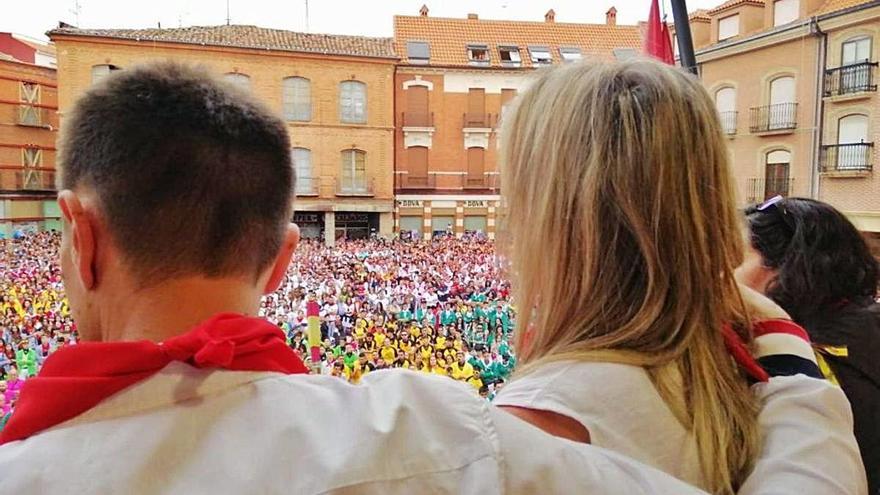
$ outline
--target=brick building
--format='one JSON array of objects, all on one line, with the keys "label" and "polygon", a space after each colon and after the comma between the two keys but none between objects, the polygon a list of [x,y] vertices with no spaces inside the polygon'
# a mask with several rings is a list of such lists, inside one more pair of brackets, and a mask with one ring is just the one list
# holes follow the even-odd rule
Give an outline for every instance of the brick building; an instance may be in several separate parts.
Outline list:
[{"label": "brick building", "polygon": [[390,235],[393,224],[393,165],[394,129],[392,84],[396,59],[391,39],[299,33],[251,26],[231,25],[166,29],[80,29],[63,25],[48,33],[58,49],[59,108],[62,116],[80,94],[94,82],[110,72],[149,60],[170,59],[206,64],[231,81],[252,91],[287,121],[292,143],[292,152],[298,176],[295,220],[305,237],[324,237],[330,243],[340,236],[363,237],[373,232]]},{"label": "brick building", "polygon": [[868,237],[880,254],[880,178],[874,170],[874,144],[880,135],[880,100],[877,95],[877,42],[880,38],[880,2],[865,0],[730,0],[711,10],[694,12],[690,18],[702,81],[714,97],[729,141],[731,157],[742,203],[756,202],[778,194],[811,197],[828,202],[843,211]]},{"label": "brick building", "polygon": [[[54,171],[55,163],[55,142],[58,126],[56,73],[54,69],[34,64],[37,47],[21,43],[13,50],[6,41],[13,39],[0,32],[0,238],[7,238],[18,232],[60,228],[59,222],[60,216],[55,199]],[[48,58],[41,58],[39,62],[48,64],[52,48],[47,46],[40,51]],[[4,49],[16,55],[7,54]],[[15,58],[22,57],[25,61]]]},{"label": "brick building", "polygon": [[616,25],[616,9],[609,9],[605,25],[579,24],[556,22],[554,10],[547,12],[544,22],[482,20],[472,13],[466,19],[430,18],[428,8],[423,5],[419,16],[394,16],[395,48],[401,59],[394,79],[395,117],[396,122],[395,151],[396,230],[428,238],[435,233],[452,231],[458,236],[467,231],[482,231],[494,238],[496,211],[499,207],[498,128],[506,104],[529,85],[529,75],[542,67],[593,57],[608,59],[632,57],[640,50],[642,37],[639,27]]}]

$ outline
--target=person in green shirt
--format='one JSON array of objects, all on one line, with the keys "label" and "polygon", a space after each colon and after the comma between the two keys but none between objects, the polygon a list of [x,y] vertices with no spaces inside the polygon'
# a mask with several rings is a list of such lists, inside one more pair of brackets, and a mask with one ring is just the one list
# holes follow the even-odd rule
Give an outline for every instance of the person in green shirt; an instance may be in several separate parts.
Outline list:
[{"label": "person in green shirt", "polygon": [[350,370],[352,369],[359,358],[358,354],[354,352],[353,346],[349,344],[350,345],[346,345],[345,353],[342,357],[344,363],[346,367]]},{"label": "person in green shirt", "polygon": [[413,314],[408,308],[404,308],[398,313],[397,314],[397,320],[403,322],[408,322],[413,319]]},{"label": "person in green shirt", "polygon": [[444,305],[444,309],[441,311],[440,318],[441,325],[446,326],[452,326],[456,324],[458,320],[459,316],[457,312],[452,309],[449,305]]},{"label": "person in green shirt", "polygon": [[19,370],[27,370],[27,376],[32,377],[36,375],[37,371],[37,364],[36,353],[33,349],[29,348],[28,342],[26,340],[22,340],[19,345],[19,350],[16,351],[16,365]]}]

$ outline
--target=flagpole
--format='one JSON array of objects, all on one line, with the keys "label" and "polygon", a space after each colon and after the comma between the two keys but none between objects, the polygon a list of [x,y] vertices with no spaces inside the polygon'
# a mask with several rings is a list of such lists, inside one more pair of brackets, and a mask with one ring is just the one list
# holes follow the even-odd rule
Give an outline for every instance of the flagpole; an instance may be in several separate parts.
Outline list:
[{"label": "flagpole", "polygon": [[697,76],[698,74],[686,4],[686,0],[671,0],[675,28],[679,51],[681,66]]}]

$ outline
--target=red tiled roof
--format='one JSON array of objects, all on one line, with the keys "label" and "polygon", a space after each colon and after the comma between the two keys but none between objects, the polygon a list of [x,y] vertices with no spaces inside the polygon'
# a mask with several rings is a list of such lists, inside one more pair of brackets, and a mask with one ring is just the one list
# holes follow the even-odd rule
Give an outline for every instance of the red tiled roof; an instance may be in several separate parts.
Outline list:
[{"label": "red tiled roof", "polygon": [[688,17],[689,21],[694,22],[696,21],[709,22],[711,21],[711,17],[709,15],[709,11],[705,9],[699,9],[690,13]]},{"label": "red tiled roof", "polygon": [[159,29],[83,29],[72,27],[60,27],[47,32],[49,36],[72,36],[95,37],[142,41],[149,41],[260,49],[365,57],[396,59],[393,43],[393,39],[355,36],[304,33],[245,25],[220,25],[218,26],[196,26],[181,28]]},{"label": "red tiled roof", "polygon": [[708,14],[713,15],[728,9],[742,5],[750,5],[762,7],[765,5],[763,0],[728,0],[720,5],[708,11]]},{"label": "red tiled roof", "polygon": [[587,24],[445,18],[422,16],[394,16],[395,49],[403,62],[407,62],[407,41],[422,41],[430,43],[430,57],[428,65],[470,67],[467,51],[467,44],[482,44],[488,46],[490,53],[490,67],[502,68],[498,46],[519,46],[523,67],[532,67],[528,50],[529,45],[549,47],[554,63],[560,62],[559,47],[579,47],[583,55],[610,59],[614,58],[613,50],[619,48],[640,50],[642,45],[642,33],[639,26],[625,25]]}]

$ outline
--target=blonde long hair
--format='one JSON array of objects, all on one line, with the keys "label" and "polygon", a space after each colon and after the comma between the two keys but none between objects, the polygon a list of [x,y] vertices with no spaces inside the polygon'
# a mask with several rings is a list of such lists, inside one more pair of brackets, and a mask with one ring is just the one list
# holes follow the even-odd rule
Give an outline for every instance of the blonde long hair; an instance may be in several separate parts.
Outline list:
[{"label": "blonde long hair", "polygon": [[502,234],[518,309],[517,338],[523,373],[548,360],[579,359],[645,366],[661,396],[684,426],[695,435],[706,487],[714,493],[733,494],[746,478],[759,452],[756,400],[724,347],[721,324],[730,322],[748,342],[748,320],[733,274],[742,259],[741,221],[735,207],[726,148],[713,102],[697,80],[679,71],[647,60],[622,63],[587,62],[549,70],[538,78],[506,116],[502,134]]}]

